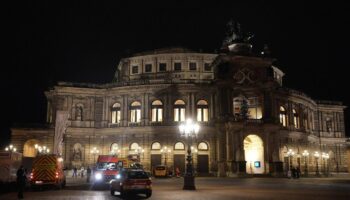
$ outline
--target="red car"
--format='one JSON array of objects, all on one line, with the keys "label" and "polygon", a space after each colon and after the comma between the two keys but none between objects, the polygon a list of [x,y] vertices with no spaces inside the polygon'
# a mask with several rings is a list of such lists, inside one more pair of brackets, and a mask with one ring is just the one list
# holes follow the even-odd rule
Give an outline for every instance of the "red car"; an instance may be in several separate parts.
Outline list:
[{"label": "red car", "polygon": [[110,191],[112,196],[116,195],[125,196],[129,194],[145,194],[148,199],[152,194],[152,183],[151,179],[148,175],[148,173],[141,169],[123,169],[116,177],[116,178],[111,181],[111,187]]}]

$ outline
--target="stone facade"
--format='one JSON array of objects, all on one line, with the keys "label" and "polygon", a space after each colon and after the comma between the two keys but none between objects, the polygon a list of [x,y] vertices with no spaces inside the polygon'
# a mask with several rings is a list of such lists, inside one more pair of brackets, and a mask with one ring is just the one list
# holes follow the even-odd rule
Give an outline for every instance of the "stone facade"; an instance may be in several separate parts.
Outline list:
[{"label": "stone facade", "polygon": [[[97,155],[90,152],[95,147],[102,154],[109,154],[112,150],[112,144],[118,145],[118,157],[136,156],[147,170],[158,163],[166,164],[172,168],[179,167],[184,170],[185,156],[188,145],[187,138],[181,137],[178,126],[184,118],[196,118],[201,127],[198,136],[192,140],[194,151],[194,164],[198,172],[204,174],[214,174],[218,176],[233,176],[259,173],[277,175],[283,175],[292,166],[299,166],[303,172],[306,168],[309,174],[317,171],[316,162],[320,173],[348,171],[349,161],[347,150],[350,142],[345,139],[344,116],[344,106],[339,102],[316,101],[301,92],[282,87],[283,72],[273,65],[273,59],[255,55],[249,52],[232,51],[219,54],[196,53],[182,48],[174,48],[151,51],[122,59],[117,67],[114,80],[107,84],[89,84],[61,82],[52,89],[45,92],[47,99],[47,126],[43,128],[12,128],[12,141],[25,156],[34,156],[26,153],[36,143],[53,148],[55,116],[56,111],[65,111],[69,113],[68,127],[64,135],[63,148],[63,156],[67,167],[93,165]],[[165,146],[172,151],[166,153],[161,151]],[[329,158],[323,157],[321,152],[328,153]],[[305,150],[309,152],[309,156],[302,156]],[[314,155],[316,151],[321,154],[319,158]]]}]

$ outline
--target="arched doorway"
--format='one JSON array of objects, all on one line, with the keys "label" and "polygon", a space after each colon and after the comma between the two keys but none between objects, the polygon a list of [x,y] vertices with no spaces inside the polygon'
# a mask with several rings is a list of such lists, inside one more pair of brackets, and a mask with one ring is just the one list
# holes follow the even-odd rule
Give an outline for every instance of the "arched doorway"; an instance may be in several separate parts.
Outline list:
[{"label": "arched doorway", "polygon": [[23,157],[35,157],[37,152],[36,153],[35,144],[41,145],[40,144],[40,142],[38,140],[34,139],[29,139],[31,140],[27,140],[24,145],[23,150]]},{"label": "arched doorway", "polygon": [[246,160],[246,172],[249,174],[260,174],[264,173],[264,151],[263,142],[261,138],[259,136],[255,135],[248,135],[244,140],[245,162]]}]

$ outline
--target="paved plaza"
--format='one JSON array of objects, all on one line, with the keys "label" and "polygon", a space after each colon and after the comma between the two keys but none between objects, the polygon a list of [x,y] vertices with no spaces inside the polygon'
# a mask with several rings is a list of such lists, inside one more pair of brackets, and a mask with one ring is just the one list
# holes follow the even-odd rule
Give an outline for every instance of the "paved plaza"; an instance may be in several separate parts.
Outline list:
[{"label": "paved plaza", "polygon": [[[305,178],[297,179],[275,178],[203,178],[196,178],[197,191],[186,191],[182,190],[183,178],[153,179],[153,195],[150,199],[156,199],[193,200],[197,199],[205,200],[220,199],[218,200],[233,199],[241,199],[245,200],[254,199],[276,199],[280,200],[295,199],[299,200],[310,199],[315,199],[319,200],[328,199],[350,199],[350,178]],[[92,188],[90,184],[85,183],[82,178],[73,179],[69,178],[66,189],[60,190],[26,191],[25,194],[25,199],[33,199],[51,200],[55,199],[62,200],[78,200],[122,199],[118,197],[111,197],[108,186],[96,189]],[[7,200],[16,199],[16,193],[9,193],[0,196],[0,199]],[[144,199],[141,195],[128,197],[125,199]]]}]

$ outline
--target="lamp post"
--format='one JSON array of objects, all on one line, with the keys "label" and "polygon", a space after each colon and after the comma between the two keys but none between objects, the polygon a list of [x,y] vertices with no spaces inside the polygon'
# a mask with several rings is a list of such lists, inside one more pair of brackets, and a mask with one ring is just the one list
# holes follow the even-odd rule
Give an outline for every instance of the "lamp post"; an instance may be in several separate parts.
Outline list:
[{"label": "lamp post", "polygon": [[167,146],[165,146],[161,149],[161,153],[164,154],[164,165],[167,166],[167,162],[168,154],[172,153],[171,152],[171,149],[168,149]]},{"label": "lamp post", "polygon": [[[197,172],[197,167],[198,159],[197,155],[198,153],[198,149],[197,149],[192,146],[191,145],[191,150],[193,159],[194,171]],[[196,158],[195,156],[196,154]],[[194,174],[196,174],[195,172]]]},{"label": "lamp post", "polygon": [[45,146],[41,146],[37,144],[35,144],[34,147],[37,151],[38,154],[49,154],[50,153],[50,149]]},{"label": "lamp post", "polygon": [[14,152],[18,151],[17,150],[11,143],[9,146],[5,147],[5,151]]},{"label": "lamp post", "polygon": [[138,149],[135,149],[135,153],[137,156],[139,162],[141,162],[141,153],[143,156],[144,152],[144,149],[140,147],[136,148]]},{"label": "lamp post", "polygon": [[306,150],[304,150],[304,152],[302,154],[304,158],[304,176],[308,176],[308,172],[307,159],[309,155],[309,152]]},{"label": "lamp post", "polygon": [[183,189],[186,190],[196,190],[195,185],[193,171],[192,160],[191,149],[192,137],[196,137],[199,131],[200,126],[196,123],[192,123],[194,122],[190,119],[187,119],[185,123],[184,123],[179,126],[179,130],[182,136],[186,137],[186,138],[188,141],[188,146],[187,153],[188,153],[187,157],[186,172],[184,178],[184,184]]},{"label": "lamp post", "polygon": [[328,153],[323,153],[325,152],[322,153],[323,165],[324,175],[327,176],[328,176],[328,170],[326,169],[326,165],[328,169],[328,163],[325,163],[328,161],[329,155]]},{"label": "lamp post", "polygon": [[95,147],[94,146],[90,152],[92,155],[93,153],[94,158],[94,162],[96,162],[95,159],[96,154],[99,154],[99,150]]},{"label": "lamp post", "polygon": [[291,159],[292,155],[293,157],[295,153],[292,149],[289,149],[287,153],[288,159],[288,177],[291,177],[291,167],[293,163],[292,164],[293,160]]},{"label": "lamp post", "polygon": [[320,155],[317,151],[314,153],[314,155],[316,163],[316,176],[319,176],[320,175],[319,170],[318,163],[318,159]]}]

